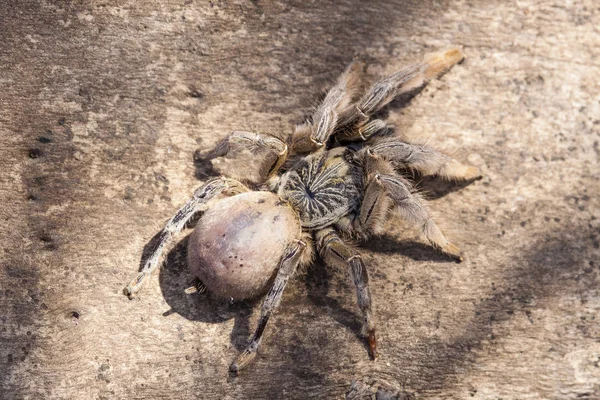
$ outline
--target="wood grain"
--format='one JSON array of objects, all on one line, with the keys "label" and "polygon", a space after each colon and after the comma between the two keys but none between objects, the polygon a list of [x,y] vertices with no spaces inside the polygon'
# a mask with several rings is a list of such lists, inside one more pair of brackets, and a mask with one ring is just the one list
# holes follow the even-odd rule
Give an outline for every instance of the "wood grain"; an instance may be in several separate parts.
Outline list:
[{"label": "wood grain", "polygon": [[[300,2],[167,0],[159,2],[111,1],[8,1],[0,2],[0,171],[0,398],[9,399],[344,398],[376,397],[409,399],[600,399],[599,255],[600,135],[600,7],[596,1],[372,1]],[[193,161],[194,150],[208,148],[236,128],[287,135],[308,114],[323,92],[356,55],[367,61],[371,80],[429,52],[455,45],[462,46],[468,59],[432,83],[406,106],[392,104],[388,117],[405,137],[438,146],[483,169],[486,178],[462,189],[435,179],[421,182],[441,227],[465,252],[467,260],[459,265],[436,253],[398,219],[389,221],[389,233],[363,247],[364,259],[369,268],[381,357],[372,363],[361,339],[353,289],[346,272],[316,265],[290,282],[254,366],[235,380],[228,377],[227,368],[256,326],[256,303],[224,304],[210,297],[186,296],[183,291],[190,279],[185,263],[185,240],[170,253],[166,265],[133,302],[122,295],[122,288],[135,274],[154,234],[210,173],[253,176],[252,158],[215,161],[211,168]]]}]

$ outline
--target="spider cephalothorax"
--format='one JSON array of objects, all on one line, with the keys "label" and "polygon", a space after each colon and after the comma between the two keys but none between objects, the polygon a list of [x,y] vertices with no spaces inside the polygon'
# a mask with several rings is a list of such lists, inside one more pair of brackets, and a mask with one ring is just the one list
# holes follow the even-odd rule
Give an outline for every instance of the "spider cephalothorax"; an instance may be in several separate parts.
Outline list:
[{"label": "spider cephalothorax", "polygon": [[394,209],[403,218],[417,226],[432,245],[454,258],[462,260],[460,249],[447,240],[430,216],[426,206],[400,171],[412,170],[424,175],[438,175],[446,179],[471,180],[481,176],[478,168],[466,165],[427,146],[410,144],[390,135],[385,121],[370,118],[398,95],[415,90],[446,71],[463,58],[461,50],[454,49],[426,56],[422,61],[408,66],[374,84],[361,95],[359,79],[362,70],[360,62],[351,64],[328,93],[309,121],[299,125],[286,141],[267,135],[236,130],[203,157],[210,159],[225,155],[235,146],[257,146],[273,151],[276,161],[264,163],[263,180],[254,190],[234,179],[221,177],[206,182],[167,224],[159,236],[158,244],[139,274],[125,289],[126,295],[134,296],[156,267],[168,240],[199,212],[204,213],[190,239],[188,247],[188,266],[206,288],[219,296],[240,299],[258,296],[268,289],[256,331],[248,347],[229,368],[236,373],[254,358],[268,320],[280,301],[283,290],[299,265],[312,263],[314,248],[327,264],[348,267],[355,286],[363,325],[362,332],[367,338],[371,356],[376,357],[375,326],[372,315],[367,269],[358,253],[347,241],[380,233],[389,212]]},{"label": "spider cephalothorax", "polygon": [[329,151],[324,150],[301,159],[288,172],[284,173],[279,183],[277,192],[280,197],[288,202],[298,212],[302,226],[308,229],[319,229],[332,224],[344,216],[349,214],[360,202],[362,196],[361,189],[361,178],[357,170],[344,159],[344,148],[337,148]]}]

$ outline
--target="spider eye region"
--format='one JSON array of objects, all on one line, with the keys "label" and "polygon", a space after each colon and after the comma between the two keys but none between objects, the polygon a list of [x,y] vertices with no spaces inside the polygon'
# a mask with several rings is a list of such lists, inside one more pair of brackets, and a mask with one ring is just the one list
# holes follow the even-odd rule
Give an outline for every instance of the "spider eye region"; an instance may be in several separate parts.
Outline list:
[{"label": "spider eye region", "polygon": [[315,200],[315,194],[309,189],[311,188],[305,187],[305,192],[306,194],[311,200]]},{"label": "spider eye region", "polygon": [[346,214],[356,205],[359,195],[353,176],[350,172],[351,166],[342,159],[338,158],[331,162],[320,159],[309,159],[299,168],[287,173],[279,190],[279,195],[288,201],[298,213],[303,226],[307,228],[316,229],[329,225],[342,216]]}]

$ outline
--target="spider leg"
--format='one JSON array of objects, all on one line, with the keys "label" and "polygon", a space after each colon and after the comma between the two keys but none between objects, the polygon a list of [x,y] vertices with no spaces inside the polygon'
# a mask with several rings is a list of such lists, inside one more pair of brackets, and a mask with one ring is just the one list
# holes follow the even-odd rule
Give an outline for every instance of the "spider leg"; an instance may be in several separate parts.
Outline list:
[{"label": "spider leg", "polygon": [[316,232],[316,236],[318,243],[319,252],[327,264],[348,267],[354,284],[356,288],[357,302],[362,315],[363,321],[361,333],[366,336],[369,347],[370,355],[374,360],[377,356],[377,346],[374,321],[372,317],[371,298],[368,282],[368,275],[367,270],[361,257],[355,250],[343,241],[334,229],[330,228],[326,228]]},{"label": "spider leg", "polygon": [[343,129],[336,134],[336,140],[341,143],[345,143],[355,141],[366,141],[376,135],[380,135],[391,132],[391,129],[386,122],[380,119],[374,119],[355,129]]},{"label": "spider leg", "polygon": [[363,125],[368,122],[369,118],[399,95],[409,92],[422,86],[432,79],[444,73],[454,65],[462,60],[464,57],[460,49],[451,49],[449,50],[430,54],[424,57],[422,61],[407,66],[395,73],[382,79],[374,84],[353,107],[346,111],[339,119],[339,125],[351,128]]},{"label": "spider leg", "polygon": [[177,212],[167,223],[159,235],[158,243],[145,263],[143,268],[139,273],[124,290],[124,293],[131,298],[139,291],[147,279],[158,266],[160,257],[165,247],[170,239],[185,228],[186,223],[198,213],[207,209],[207,202],[220,194],[232,195],[248,191],[247,187],[238,181],[228,178],[221,177],[209,181],[196,190],[192,198],[181,208]]},{"label": "spider leg", "polygon": [[451,157],[443,153],[426,146],[409,144],[395,139],[384,139],[370,146],[370,150],[375,154],[389,161],[397,167],[406,167],[417,171],[424,175],[438,175],[446,179],[465,180],[471,180],[481,178],[482,174],[479,168],[463,164]]},{"label": "spider leg", "polygon": [[237,358],[230,366],[230,372],[237,373],[246,366],[253,360],[260,345],[265,328],[270,317],[274,310],[278,307],[284,290],[289,280],[294,274],[300,261],[307,244],[298,239],[295,243],[288,247],[280,262],[277,274],[272,286],[266,296],[262,305],[260,318],[258,322],[257,328],[249,345]]},{"label": "spider leg", "polygon": [[348,112],[360,86],[360,78],[365,65],[361,62],[355,61],[349,65],[345,71],[341,74],[336,83],[329,91],[325,98],[313,114],[312,122],[306,122],[297,126],[291,138],[291,146],[294,153],[308,153],[319,149],[327,142],[338,126],[339,119],[339,115]]},{"label": "spider leg", "polygon": [[361,236],[365,238],[372,234],[380,234],[383,230],[384,224],[387,219],[391,205],[391,201],[389,197],[385,195],[378,183],[372,180],[367,186],[365,191],[358,218],[354,220],[354,224]]},{"label": "spider leg", "polygon": [[261,171],[261,175],[267,178],[275,174],[279,168],[283,165],[288,156],[288,146],[281,140],[271,135],[244,131],[233,131],[232,133],[215,146],[215,148],[200,156],[202,159],[209,160],[227,155],[232,148],[247,147],[253,147],[266,148],[274,152],[277,156],[276,161],[272,164],[266,165],[265,171]]},{"label": "spider leg", "polygon": [[404,219],[419,227],[421,231],[433,246],[439,249],[444,253],[454,258],[459,261],[463,260],[462,254],[461,250],[447,239],[437,225],[432,219],[424,203],[417,194],[411,193],[410,188],[410,183],[401,177],[396,175],[388,174],[374,174],[374,175],[366,190],[365,197],[359,218],[361,225],[368,227],[374,224],[371,219],[381,215],[381,205],[378,209],[378,204],[386,204],[379,202],[379,198],[383,196],[388,196],[396,206],[398,211]]}]

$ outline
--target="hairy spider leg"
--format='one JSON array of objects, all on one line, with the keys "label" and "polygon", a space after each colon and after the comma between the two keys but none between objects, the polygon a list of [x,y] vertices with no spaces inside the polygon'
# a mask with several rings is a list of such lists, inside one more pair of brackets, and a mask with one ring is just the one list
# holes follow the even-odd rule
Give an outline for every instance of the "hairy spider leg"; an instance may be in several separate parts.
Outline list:
[{"label": "hairy spider leg", "polygon": [[464,164],[449,156],[441,152],[424,145],[415,145],[406,143],[396,139],[383,139],[370,146],[369,150],[373,153],[391,162],[396,167],[404,167],[417,171],[425,176],[436,175],[448,180],[472,180],[481,178],[482,174],[480,169],[476,167]]},{"label": "hairy spider leg", "polygon": [[263,165],[259,175],[265,180],[269,178],[275,174],[287,159],[288,155],[288,146],[281,140],[271,135],[244,131],[234,131],[222,140],[211,150],[200,155],[200,159],[209,160],[227,155],[232,149],[245,147],[252,148],[265,148],[275,153],[277,157],[275,162],[268,162]]},{"label": "hairy spider leg", "polygon": [[329,91],[312,116],[312,121],[308,121],[297,126],[291,137],[291,145],[293,153],[307,153],[315,151],[323,147],[338,127],[339,117],[342,114],[347,113],[358,93],[361,78],[364,67],[364,63],[357,61],[353,61],[339,77],[336,83]]},{"label": "hairy spider leg", "polygon": [[[365,196],[374,198],[382,196],[389,196],[401,217],[408,222],[418,227],[422,233],[429,241],[432,245],[451,257],[459,261],[463,260],[462,252],[459,247],[453,244],[445,237],[440,229],[432,219],[426,205],[416,193],[411,193],[411,184],[403,178],[397,175],[381,174],[375,174],[373,178],[373,183],[368,186]],[[360,220],[365,218],[361,216]]]},{"label": "hairy spider leg", "polygon": [[158,267],[160,258],[167,244],[172,237],[183,230],[188,222],[199,212],[207,210],[207,202],[220,194],[230,195],[229,196],[248,191],[250,190],[240,182],[229,178],[220,177],[209,181],[196,190],[193,196],[167,223],[159,235],[158,243],[146,261],[143,268],[139,273],[124,290],[124,293],[132,299],[141,288],[147,279],[154,271]]},{"label": "hairy spider leg", "polygon": [[344,129],[339,130],[342,138],[348,140],[363,140],[367,139],[361,129],[364,125],[368,124],[371,116],[388,104],[396,97],[421,87],[432,79],[441,75],[464,58],[463,54],[460,49],[452,49],[430,54],[421,61],[407,66],[397,72],[382,79],[375,83],[371,87],[354,106],[347,109],[338,119],[338,125]]},{"label": "hairy spider leg", "polygon": [[362,317],[362,325],[361,334],[367,338],[370,356],[374,359],[377,357],[377,345],[374,320],[372,315],[371,298],[368,282],[368,273],[365,265],[360,255],[353,248],[343,241],[333,228],[326,228],[316,232],[317,244],[320,255],[327,264],[335,266],[348,267],[353,282],[356,288],[357,301]]},{"label": "hairy spider leg", "polygon": [[336,133],[335,138],[339,143],[344,144],[355,141],[366,141],[375,136],[386,136],[393,133],[393,126],[389,125],[384,121],[380,119],[373,119],[363,125],[356,127],[341,130]]},{"label": "hairy spider leg", "polygon": [[306,248],[307,244],[301,240],[296,240],[293,244],[289,246],[281,259],[277,274],[273,283],[263,302],[261,309],[261,313],[256,330],[248,346],[229,367],[231,372],[237,373],[246,366],[253,360],[260,345],[264,331],[271,315],[279,305],[284,290],[289,280],[294,274],[302,258],[302,255]]}]

